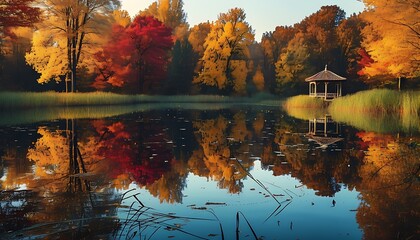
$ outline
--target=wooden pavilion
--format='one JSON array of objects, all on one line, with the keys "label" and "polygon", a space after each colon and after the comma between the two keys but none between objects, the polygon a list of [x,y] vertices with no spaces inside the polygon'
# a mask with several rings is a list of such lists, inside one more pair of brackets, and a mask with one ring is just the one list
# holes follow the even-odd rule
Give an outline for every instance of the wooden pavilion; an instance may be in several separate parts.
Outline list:
[{"label": "wooden pavilion", "polygon": [[335,98],[342,96],[342,83],[347,79],[327,70],[327,64],[324,70],[312,76],[305,79],[305,81],[309,83],[309,96],[314,97],[318,97],[322,98],[326,101],[329,101]]}]

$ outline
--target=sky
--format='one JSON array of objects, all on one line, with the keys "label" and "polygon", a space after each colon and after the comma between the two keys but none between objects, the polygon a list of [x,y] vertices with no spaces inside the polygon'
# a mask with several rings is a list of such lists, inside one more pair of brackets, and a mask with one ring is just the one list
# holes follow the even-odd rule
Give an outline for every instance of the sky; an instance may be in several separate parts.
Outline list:
[{"label": "sky", "polygon": [[[357,0],[184,0],[184,11],[187,15],[187,20],[191,27],[202,22],[215,21],[220,13],[226,13],[230,9],[236,7],[244,9],[246,16],[246,21],[251,25],[255,32],[255,40],[260,41],[263,33],[270,31],[274,31],[276,26],[287,25],[292,25],[299,22],[311,14],[319,10],[321,6],[330,5],[336,5],[345,11],[347,17],[353,13],[357,13],[363,11],[364,5],[361,1]],[[136,15],[140,10],[143,10],[157,0],[121,0],[122,5],[122,9],[127,10],[132,17]]]}]

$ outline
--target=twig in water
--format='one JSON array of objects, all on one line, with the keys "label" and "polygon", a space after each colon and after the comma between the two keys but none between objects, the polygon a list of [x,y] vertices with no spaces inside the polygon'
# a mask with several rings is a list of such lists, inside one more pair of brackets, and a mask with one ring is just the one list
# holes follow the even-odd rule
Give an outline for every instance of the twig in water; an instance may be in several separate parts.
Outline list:
[{"label": "twig in water", "polygon": [[242,212],[238,211],[236,215],[236,238],[237,240],[241,239],[239,237],[239,215],[240,213],[246,222],[248,226],[252,232],[256,240],[258,240],[258,238],[254,230],[251,225]]},{"label": "twig in water", "polygon": [[268,189],[262,182],[257,179],[254,178],[242,165],[239,161],[240,160],[236,159],[237,162],[243,171],[253,180],[261,187],[267,192],[268,192],[273,199],[279,204],[281,205],[281,204],[277,199]]},{"label": "twig in water", "polygon": [[224,233],[223,228],[219,219],[216,215],[212,210],[207,210],[218,220],[221,233],[222,240],[224,240]]},{"label": "twig in water", "polygon": [[[282,206],[281,204],[267,217],[264,221],[265,222],[273,216],[276,216],[280,214],[286,207],[292,203],[292,201],[283,201],[282,203],[287,202],[288,202],[284,207],[280,209],[281,205]],[[279,208],[280,210],[277,213],[277,211]]]}]

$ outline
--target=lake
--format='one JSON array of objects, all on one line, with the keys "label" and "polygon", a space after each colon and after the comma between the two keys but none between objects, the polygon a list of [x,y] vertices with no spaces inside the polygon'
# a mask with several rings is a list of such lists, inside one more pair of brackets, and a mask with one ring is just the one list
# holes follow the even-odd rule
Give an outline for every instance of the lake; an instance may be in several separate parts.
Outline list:
[{"label": "lake", "polygon": [[342,120],[338,121],[329,115],[291,114],[274,105],[225,105],[221,104],[169,105],[162,104],[118,111],[102,109],[103,115],[88,115],[96,109],[79,109],[80,114],[57,116],[49,113],[47,117],[34,110],[3,114],[0,123],[0,154],[1,158],[0,177],[0,239],[419,239],[419,207],[420,135],[418,122],[407,127],[399,127],[396,117],[382,116],[366,126],[381,125],[380,129],[366,127]]}]

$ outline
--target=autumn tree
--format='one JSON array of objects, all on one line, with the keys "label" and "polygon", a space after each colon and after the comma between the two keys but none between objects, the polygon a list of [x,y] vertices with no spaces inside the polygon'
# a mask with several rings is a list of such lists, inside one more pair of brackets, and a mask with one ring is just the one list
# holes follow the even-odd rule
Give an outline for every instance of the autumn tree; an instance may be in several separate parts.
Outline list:
[{"label": "autumn tree", "polygon": [[13,36],[4,38],[3,44],[0,48],[1,53],[0,56],[0,85],[2,86],[2,90],[23,91],[33,91],[41,87],[35,82],[28,82],[28,79],[34,79],[38,77],[37,73],[30,67],[26,63],[25,56],[26,52],[30,50],[33,31],[32,27],[15,27],[8,29]]},{"label": "autumn tree", "polygon": [[169,60],[168,53],[173,44],[171,30],[158,20],[150,16],[148,17],[138,16],[133,20],[132,24],[125,28],[120,25],[114,25],[111,40],[103,49],[95,54],[97,61],[97,68],[100,73],[96,79],[95,84],[96,88],[103,88],[108,86],[123,87],[132,92],[143,92],[149,90],[153,82],[163,78],[166,71],[166,66]]},{"label": "autumn tree", "polygon": [[[359,52],[364,51],[361,45],[363,39],[362,34],[362,30],[366,24],[364,20],[358,15],[354,14],[347,18],[341,21],[336,30],[338,47],[337,56],[336,60],[340,62],[335,66],[338,69],[335,71],[339,71],[346,74],[351,79],[357,77],[357,72],[361,70],[360,64],[359,63],[362,58]],[[339,67],[343,68],[340,71]]]},{"label": "autumn tree", "polygon": [[203,66],[203,61],[201,60],[204,55],[205,48],[204,45],[207,36],[210,32],[212,25],[212,24],[208,22],[204,22],[197,25],[196,25],[190,29],[190,32],[188,37],[188,41],[191,45],[194,52],[193,58],[192,61],[194,64],[194,73],[196,77],[200,73]]},{"label": "autumn tree", "polygon": [[131,24],[131,18],[129,14],[126,10],[122,10],[118,9],[116,10],[114,10],[112,15],[114,20],[114,24],[120,25],[121,26],[125,28]]},{"label": "autumn tree", "polygon": [[40,9],[34,6],[34,0],[0,0],[0,81],[4,78],[5,73],[4,72],[8,70],[7,64],[5,61],[6,55],[16,53],[14,50],[12,45],[16,43],[17,37],[12,28],[21,27],[29,27],[40,20]]},{"label": "autumn tree", "polygon": [[[33,66],[35,70],[42,75],[38,80],[39,83],[46,83],[53,79],[58,82],[62,80],[66,80],[66,91],[68,90],[67,86],[67,82],[71,83],[70,91],[77,91],[77,70],[89,59],[90,55],[89,48],[95,46],[94,43],[104,39],[96,37],[108,31],[103,27],[107,27],[114,9],[119,6],[119,1],[115,0],[43,0],[45,22],[40,25],[38,30],[30,53],[28,53],[26,58],[29,65]],[[54,55],[48,54],[49,53],[54,53]]]},{"label": "autumn tree", "polygon": [[190,43],[187,41],[176,40],[171,53],[172,58],[168,67],[168,74],[167,79],[165,83],[165,94],[189,94],[193,78],[194,70],[195,65],[193,61],[194,57],[194,52]]},{"label": "autumn tree", "polygon": [[306,76],[310,76],[311,73],[317,71],[310,63],[310,47],[306,42],[305,36],[303,33],[299,32],[288,44],[286,51],[281,54],[275,64],[276,74],[276,93],[284,93],[292,89],[300,88],[302,86],[299,85]]},{"label": "autumn tree", "polygon": [[146,10],[140,11],[140,16],[152,16],[162,22],[167,26],[174,30],[184,25],[188,25],[186,18],[186,14],[183,9],[184,4],[182,0],[158,0],[150,5]]},{"label": "autumn tree", "polygon": [[10,28],[15,27],[24,27],[31,26],[40,20],[40,14],[41,12],[39,8],[35,6],[36,0],[0,0],[0,35],[3,40],[4,34],[9,36],[14,34],[10,32]]},{"label": "autumn tree", "polygon": [[234,91],[238,93],[243,93],[244,89],[243,84],[246,80],[246,63],[249,55],[247,47],[253,42],[254,38],[253,30],[245,20],[246,16],[243,9],[235,8],[225,13],[220,14],[217,21],[212,25],[210,33],[207,36],[204,45],[205,49],[204,54],[202,59],[203,63],[203,68],[199,75],[193,82],[213,87],[225,93],[230,93]]},{"label": "autumn tree", "polygon": [[337,44],[336,29],[341,22],[345,17],[345,12],[336,6],[323,6],[320,10],[304,19],[303,21],[295,26],[298,32],[289,43],[285,52],[281,54],[279,59],[276,64],[276,75],[280,91],[284,84],[289,84],[293,87],[302,82],[304,78],[322,68],[325,64],[329,65],[331,69],[335,69],[338,48]]},{"label": "autumn tree", "polygon": [[420,25],[418,21],[420,14],[420,4],[417,0],[397,1],[379,0],[381,1],[363,0],[367,7],[367,11],[362,14],[362,18],[366,20],[368,24],[363,31],[364,40],[363,41],[363,46],[372,59],[372,63],[364,67],[363,72],[371,77],[388,75],[397,78],[401,77],[412,78],[419,76],[420,56]]},{"label": "autumn tree", "polygon": [[252,79],[252,80],[258,91],[262,91],[264,90],[264,86],[265,82],[264,81],[264,77],[263,73],[261,69],[261,66],[258,66],[258,67]]},{"label": "autumn tree", "polygon": [[292,27],[278,27],[274,33],[265,33],[261,43],[265,53],[265,63],[264,67],[266,76],[272,75],[273,66],[275,66],[276,82],[276,91],[279,93],[286,93],[291,94],[290,89],[294,89],[299,92],[303,89],[304,79],[323,68],[327,64],[328,68],[344,76],[354,76],[358,70],[358,62],[360,58],[358,52],[361,51],[360,40],[361,42],[360,32],[364,25],[363,21],[355,14],[346,20],[345,16],[345,12],[337,6],[323,6],[320,10],[306,18]]},{"label": "autumn tree", "polygon": [[274,89],[276,88],[276,84],[275,80],[276,70],[275,63],[279,60],[280,54],[285,52],[289,41],[293,38],[296,33],[296,29],[290,26],[277,26],[273,32],[267,32],[263,34],[260,44],[263,50],[264,57],[263,62],[263,73],[270,90],[274,93]]},{"label": "autumn tree", "polygon": [[192,46],[187,40],[189,33],[189,26],[186,20],[186,14],[183,9],[184,4],[182,0],[158,0],[150,5],[146,10],[140,12],[140,16],[152,16],[164,23],[167,27],[171,28],[175,41],[174,46],[171,52],[171,58],[168,65],[168,74],[165,81],[161,84],[165,86],[161,92],[168,94],[188,94],[189,92],[192,80],[194,64],[192,56]]}]

